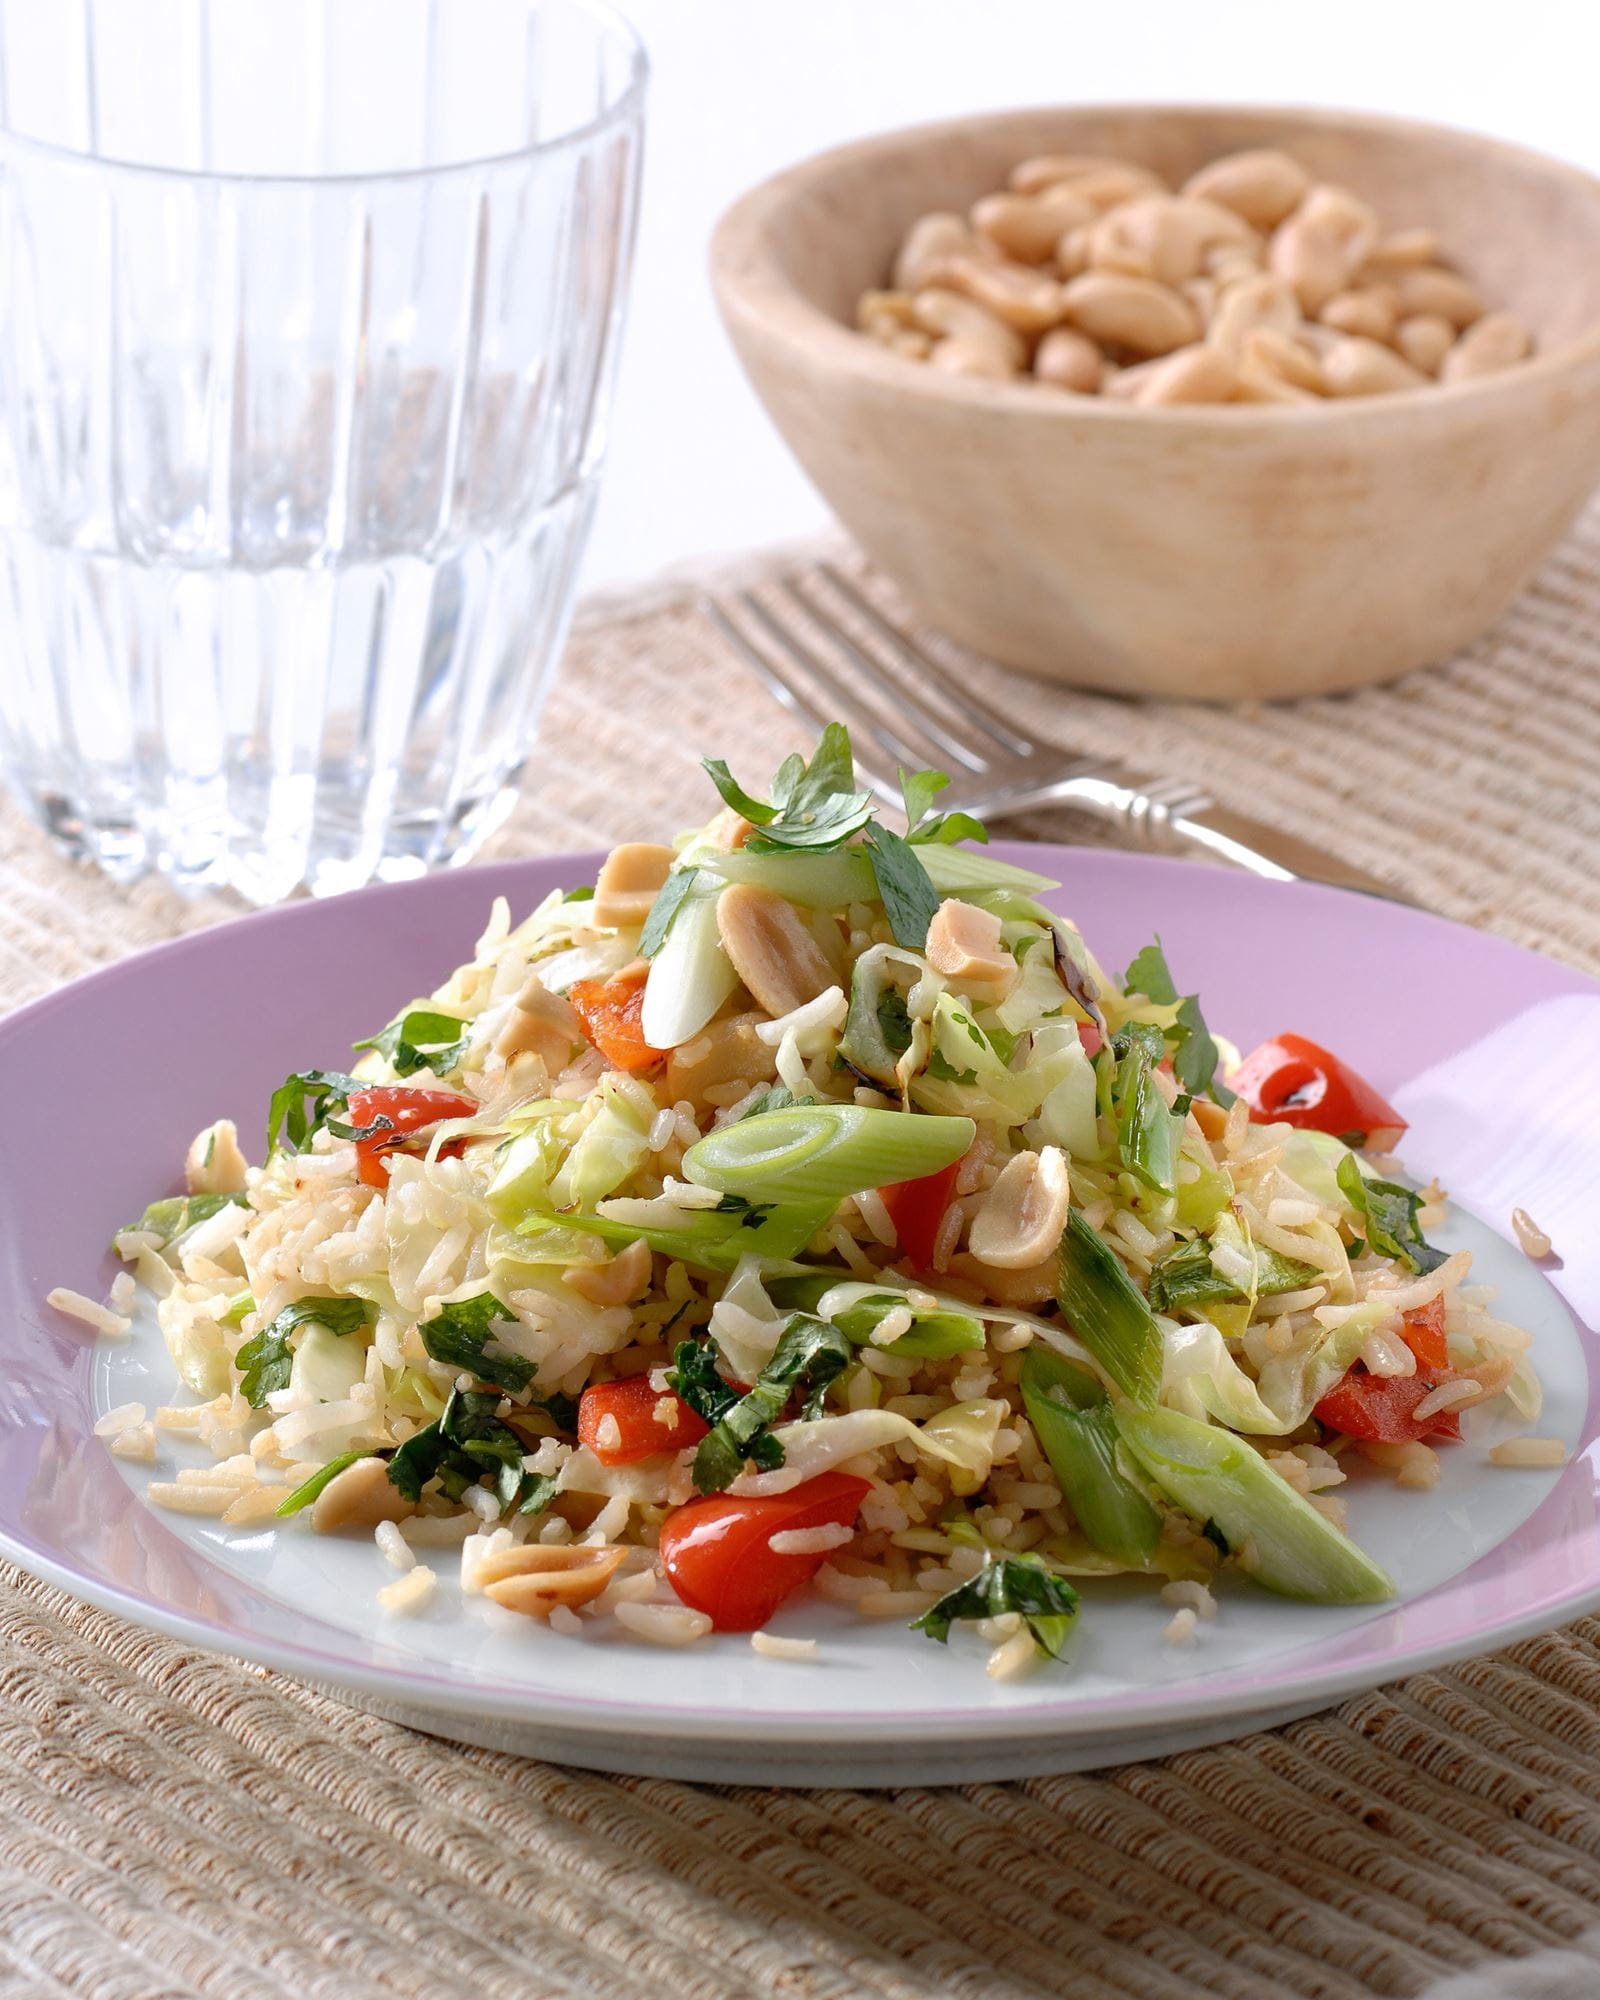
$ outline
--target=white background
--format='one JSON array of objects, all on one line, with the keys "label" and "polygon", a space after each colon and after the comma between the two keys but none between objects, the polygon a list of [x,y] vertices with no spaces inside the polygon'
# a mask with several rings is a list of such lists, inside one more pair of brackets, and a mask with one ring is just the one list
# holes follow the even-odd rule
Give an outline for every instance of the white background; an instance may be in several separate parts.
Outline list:
[{"label": "white background", "polygon": [[811,531],[828,517],[747,388],[717,320],[704,271],[707,239],[718,214],[745,188],[792,161],[852,137],[966,111],[1063,100],[1184,100],[1345,104],[1467,125],[1529,143],[1600,170],[1600,4],[1591,0],[1144,0],[649,0],[621,0],[648,45],[654,66],[641,237],[608,475],[585,575],[589,585],[627,580],[688,557]]}]

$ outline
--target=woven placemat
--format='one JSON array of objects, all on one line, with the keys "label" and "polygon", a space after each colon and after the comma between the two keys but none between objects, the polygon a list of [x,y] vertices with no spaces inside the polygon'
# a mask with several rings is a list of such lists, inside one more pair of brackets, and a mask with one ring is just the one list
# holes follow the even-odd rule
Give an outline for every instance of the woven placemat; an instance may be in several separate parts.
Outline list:
[{"label": "woven placemat", "polygon": [[[1483,1967],[1459,1993],[1589,1995],[1599,1989],[1600,1765],[1600,1621],[1593,1620],[1236,1744],[1100,1774],[935,1791],[789,1793],[601,1777],[441,1743],[354,1713],[282,1675],[187,1651],[0,1567],[0,2000],[71,1994],[102,2000],[363,2000],[370,1995],[526,2000],[526,1996],[963,2000],[1180,2000],[1423,1994],[1443,1975]],[[1428,905],[1600,972],[1600,515],[1591,515],[1500,628],[1455,663],[1382,689],[1282,708],[1133,704],[1012,684],[1059,741],[1170,773],[1199,771],[1225,801],[1335,847]],[[491,857],[651,835],[704,816],[703,748],[760,777],[805,733],[757,689],[683,584],[589,610],[580,621],[522,802]],[[183,905],[154,883],[125,895],[56,856],[15,810],[0,807],[0,1008],[162,938],[232,913],[223,898]],[[724,586],[806,568],[814,551],[762,558]],[[1097,831],[1056,817],[1027,830],[1084,839]],[[962,660],[962,671],[1005,688],[999,670]]]}]

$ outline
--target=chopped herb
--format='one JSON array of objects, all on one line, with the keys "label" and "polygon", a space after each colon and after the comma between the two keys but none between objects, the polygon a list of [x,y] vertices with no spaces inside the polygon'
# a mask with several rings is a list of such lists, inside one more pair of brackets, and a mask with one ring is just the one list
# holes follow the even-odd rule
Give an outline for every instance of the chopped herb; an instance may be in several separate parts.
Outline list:
[{"label": "chopped herb", "polygon": [[1171,976],[1158,936],[1155,941],[1141,950],[1130,964],[1124,977],[1123,988],[1125,994],[1142,994],[1155,1005],[1168,1005],[1176,1003],[1180,997]]},{"label": "chopped herb", "polygon": [[545,1512],[555,1495],[557,1484],[556,1476],[548,1474],[537,1475],[524,1472],[517,1496],[513,1504],[515,1513],[532,1517]]},{"label": "chopped herb", "polygon": [[703,1351],[687,1373],[683,1365],[686,1342],[677,1350],[674,1387],[712,1429],[697,1449],[693,1470],[695,1485],[704,1494],[723,1490],[737,1476],[746,1457],[768,1468],[782,1463],[782,1450],[765,1428],[782,1414],[795,1392],[804,1390],[803,1419],[819,1415],[826,1389],[854,1358],[851,1344],[839,1327],[799,1312],[790,1317],[769,1362],[748,1392],[739,1397],[709,1368]]},{"label": "chopped herb", "polygon": [[982,1620],[1008,1613],[1019,1613],[1039,1649],[1052,1659],[1059,1658],[1079,1611],[1079,1596],[1072,1586],[1027,1557],[991,1558],[977,1575],[943,1595],[910,1627],[946,1644],[952,1622]]},{"label": "chopped herb", "polygon": [[639,954],[646,959],[654,957],[664,944],[674,921],[693,889],[699,873],[695,866],[673,869],[658,892],[647,915],[639,940]]},{"label": "chopped herb", "polygon": [[908,774],[902,769],[899,776],[907,826],[906,840],[914,844],[949,844],[964,838],[987,844],[988,832],[981,822],[964,812],[932,813],[933,800],[951,783],[948,774],[934,770],[923,770]]},{"label": "chopped herb", "polygon": [[740,1121],[747,1117],[758,1115],[771,1111],[792,1108],[806,1102],[782,1085],[773,1085],[750,1103],[740,1114]]},{"label": "chopped herb", "polygon": [[936,1047],[930,1050],[926,1066],[926,1075],[935,1080],[973,1086],[977,1081],[976,1073],[973,1069],[959,1070]]},{"label": "chopped herb", "polygon": [[357,1298],[306,1298],[285,1307],[268,1325],[240,1347],[235,1358],[242,1377],[239,1391],[253,1408],[262,1408],[268,1393],[289,1387],[293,1358],[289,1336],[304,1324],[320,1324],[336,1335],[349,1335],[370,1322],[375,1308]]},{"label": "chopped herb", "polygon": [[377,1036],[353,1045],[356,1051],[371,1049],[384,1057],[399,1076],[406,1077],[426,1068],[442,1079],[458,1066],[465,1046],[468,1024],[459,1017],[428,1008],[414,1008],[393,1019]]},{"label": "chopped herb", "polygon": [[417,1330],[430,1356],[445,1365],[470,1372],[479,1379],[511,1392],[523,1392],[535,1374],[537,1365],[506,1349],[490,1354],[495,1325],[514,1324],[512,1313],[493,1293],[486,1292],[445,1305],[437,1316],[419,1324]]},{"label": "chopped herb", "polygon": [[1422,1199],[1413,1191],[1391,1182],[1363,1177],[1354,1156],[1347,1154],[1338,1162],[1337,1185],[1357,1214],[1365,1218],[1368,1243],[1379,1252],[1398,1261],[1419,1276],[1433,1271],[1446,1261],[1446,1254],[1425,1241],[1418,1220]]},{"label": "chopped herb", "polygon": [[721,1197],[712,1213],[733,1214],[739,1217],[738,1227],[756,1229],[764,1227],[774,1213],[774,1205],[757,1203],[743,1196],[729,1193]]},{"label": "chopped herb", "polygon": [[273,1093],[269,1106],[266,1149],[269,1155],[278,1148],[280,1135],[288,1152],[300,1152],[330,1117],[346,1108],[349,1095],[362,1087],[358,1079],[343,1073],[314,1070],[292,1075]]},{"label": "chopped herb", "polygon": [[796,756],[787,758],[774,778],[771,802],[757,800],[739,786],[722,760],[708,759],[703,763],[725,803],[758,829],[746,844],[752,853],[799,849],[821,851],[841,847],[865,826],[874,813],[870,794],[855,788],[853,760],[848,732],[840,723],[828,724],[809,763]]},{"label": "chopped herb", "polygon": [[1142,995],[1157,1006],[1178,1005],[1177,1017],[1165,1033],[1174,1075],[1181,1089],[1192,1097],[1204,1093],[1223,1106],[1231,1105],[1235,1094],[1216,1079],[1221,1054],[1204,1021],[1197,996],[1180,997],[1158,936],[1152,944],[1143,948],[1130,964],[1124,978],[1125,995]]},{"label": "chopped herb", "polygon": [[929,927],[940,906],[940,898],[913,846],[889,828],[876,823],[866,827],[864,839],[879,893],[895,941],[906,950],[921,950],[926,946]]},{"label": "chopped herb", "polygon": [[497,1417],[498,1393],[452,1391],[440,1418],[399,1445],[388,1463],[388,1478],[406,1498],[416,1503],[428,1482],[436,1477],[449,1499],[458,1500],[487,1473],[492,1475],[503,1513],[526,1502],[525,1446],[514,1430]]},{"label": "chopped herb", "polygon": [[577,902],[586,902],[594,900],[595,890],[594,885],[581,885],[564,893],[563,900],[568,903]]},{"label": "chopped herb", "polygon": [[356,1449],[337,1456],[319,1468],[308,1478],[293,1489],[274,1511],[276,1518],[287,1518],[301,1511],[312,1503],[337,1475],[363,1459],[378,1455],[369,1449]]},{"label": "chopped herb", "polygon": [[236,1326],[242,1324],[243,1319],[255,1310],[256,1303],[253,1294],[248,1291],[241,1291],[232,1298],[222,1318],[222,1323]]},{"label": "chopped herb", "polygon": [[244,1193],[196,1194],[163,1198],[150,1204],[136,1223],[128,1225],[128,1229],[155,1235],[164,1247],[193,1227],[231,1205],[247,1205]]}]

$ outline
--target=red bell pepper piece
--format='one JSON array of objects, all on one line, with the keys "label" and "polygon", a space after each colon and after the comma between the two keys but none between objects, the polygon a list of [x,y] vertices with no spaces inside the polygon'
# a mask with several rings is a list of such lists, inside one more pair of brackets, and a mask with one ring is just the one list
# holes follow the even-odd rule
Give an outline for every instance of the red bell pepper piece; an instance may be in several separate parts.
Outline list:
[{"label": "red bell pepper piece", "polygon": [[1227,1081],[1259,1122],[1279,1122],[1330,1134],[1380,1153],[1394,1149],[1407,1128],[1405,1122],[1371,1084],[1329,1051],[1299,1035],[1285,1032],[1263,1043],[1242,1061]]},{"label": "red bell pepper piece", "polygon": [[1460,1438],[1459,1416],[1455,1410],[1443,1410],[1419,1421],[1413,1414],[1415,1407],[1444,1382],[1454,1378],[1448,1361],[1444,1302],[1442,1296],[1403,1315],[1399,1332],[1417,1358],[1417,1371],[1410,1377],[1379,1377],[1357,1364],[1314,1407],[1318,1421],[1357,1439],[1386,1442],[1414,1441],[1429,1437]]},{"label": "red bell pepper piece", "polygon": [[[381,1123],[385,1128],[356,1142],[358,1177],[365,1185],[382,1189],[388,1186],[387,1155],[406,1148],[419,1132],[445,1120],[475,1116],[480,1108],[476,1101],[453,1092],[398,1085],[368,1087],[352,1092],[348,1100],[349,1122],[358,1129]],[[465,1141],[455,1139],[440,1149],[443,1156],[456,1157],[464,1150]]]},{"label": "red bell pepper piece", "polygon": [[764,1626],[786,1597],[816,1574],[828,1551],[775,1552],[770,1545],[774,1534],[831,1524],[851,1527],[870,1482],[837,1472],[826,1472],[779,1495],[756,1497],[717,1495],[687,1503],[666,1516],[658,1547],[668,1579],[682,1602],[710,1616],[719,1631],[752,1631]]},{"label": "red bell pepper piece", "polygon": [[943,1219],[949,1208],[961,1162],[957,1161],[925,1177],[881,1187],[878,1193],[895,1228],[899,1246],[917,1272],[926,1275],[932,1272],[934,1253]]},{"label": "red bell pepper piece", "polygon": [[[653,1389],[648,1375],[640,1375],[586,1387],[579,1401],[577,1435],[603,1465],[614,1466],[697,1444],[707,1433],[709,1427],[674,1391]],[[607,1416],[615,1422],[620,1441],[604,1446],[597,1439]],[[658,1413],[663,1402],[673,1406],[665,1423]]]},{"label": "red bell pepper piece", "polygon": [[630,1072],[647,1070],[664,1060],[666,1052],[654,1049],[643,1039],[642,1016],[648,967],[642,964],[626,968],[608,979],[578,980],[570,987],[567,998],[578,1015],[588,1041],[615,1067]]}]

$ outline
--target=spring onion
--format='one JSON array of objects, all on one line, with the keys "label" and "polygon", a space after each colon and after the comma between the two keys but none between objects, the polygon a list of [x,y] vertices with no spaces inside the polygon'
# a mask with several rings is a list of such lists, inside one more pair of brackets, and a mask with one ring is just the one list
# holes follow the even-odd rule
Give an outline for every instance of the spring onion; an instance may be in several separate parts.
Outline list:
[{"label": "spring onion", "polygon": [[[697,1270],[731,1273],[744,1255],[754,1255],[766,1263],[787,1266],[827,1219],[836,1203],[800,1206],[750,1206],[693,1212],[681,1227],[632,1220],[625,1214],[560,1214],[546,1211],[527,1214],[517,1228],[518,1237],[528,1239],[524,1255],[529,1263],[563,1263],[571,1261],[571,1239],[575,1230],[622,1249],[637,1239],[646,1242],[651,1249]],[[644,1202],[629,1204],[618,1201],[607,1205],[613,1209],[655,1206]]]},{"label": "spring onion", "polygon": [[135,1231],[158,1237],[160,1247],[165,1247],[191,1228],[231,1205],[247,1205],[247,1195],[240,1193],[196,1194],[163,1198],[150,1204],[137,1222],[129,1225],[124,1233]]},{"label": "spring onion", "polygon": [[1395,1587],[1386,1573],[1273,1470],[1249,1443],[1217,1426],[1165,1409],[1137,1409],[1121,1404],[1114,1411],[1122,1441],[1156,1485],[1197,1522],[1212,1524],[1253,1580],[1279,1594],[1331,1604],[1375,1603],[1393,1597]]},{"label": "spring onion", "polygon": [[355,1449],[339,1455],[325,1463],[291,1491],[278,1505],[274,1511],[275,1518],[288,1518],[312,1504],[324,1489],[342,1472],[360,1460],[377,1455],[370,1449]]},{"label": "spring onion", "polygon": [[976,1128],[969,1118],[922,1115],[851,1105],[812,1105],[760,1114],[712,1131],[684,1153],[683,1172],[688,1180],[759,1202],[794,1204],[839,1200],[864,1190],[924,1177],[959,1160],[972,1144]]},{"label": "spring onion", "polygon": [[1119,1154],[1123,1166],[1154,1192],[1166,1195],[1175,1193],[1178,1123],[1153,1077],[1164,1053],[1164,1039],[1159,1029],[1136,1023],[1117,1035],[1114,1046],[1119,1059],[1113,1086]]},{"label": "spring onion", "polygon": [[1105,1390],[1090,1370],[1035,1344],[1027,1353],[1020,1380],[1025,1412],[1083,1534],[1092,1546],[1130,1570],[1149,1566],[1161,1536],[1161,1514],[1116,1464],[1118,1433]]},{"label": "spring onion", "polygon": [[1069,1327],[1116,1385],[1136,1403],[1154,1403],[1161,1384],[1162,1336],[1151,1310],[1114,1253],[1077,1210],[1071,1210],[1058,1252],[1058,1302]]},{"label": "spring onion", "polygon": [[937,1360],[984,1347],[983,1321],[951,1302],[938,1302],[932,1311],[910,1307],[906,1292],[890,1287],[839,1281],[834,1274],[820,1273],[806,1276],[775,1279],[766,1288],[775,1303],[789,1310],[818,1314],[839,1328],[854,1345],[874,1344],[874,1335],[885,1317],[894,1310],[910,1310],[910,1329],[886,1344],[883,1351],[896,1355]]},{"label": "spring onion", "polygon": [[876,901],[876,882],[869,858],[859,847],[816,852],[754,853],[742,848],[727,854],[716,854],[702,863],[706,870],[723,879],[768,889],[788,901],[810,908],[841,910],[852,904]]},{"label": "spring onion", "polygon": [[721,884],[714,878],[701,878],[679,907],[676,916],[650,966],[640,1024],[641,1035],[652,1049],[673,1049],[692,1039],[709,1023],[737,985],[739,978],[722,947],[717,920],[717,902]]}]

